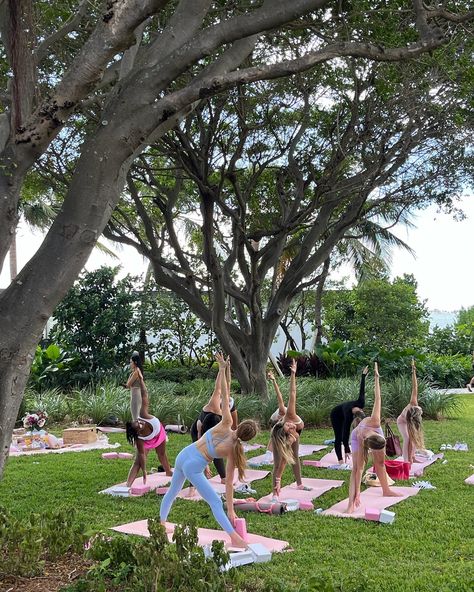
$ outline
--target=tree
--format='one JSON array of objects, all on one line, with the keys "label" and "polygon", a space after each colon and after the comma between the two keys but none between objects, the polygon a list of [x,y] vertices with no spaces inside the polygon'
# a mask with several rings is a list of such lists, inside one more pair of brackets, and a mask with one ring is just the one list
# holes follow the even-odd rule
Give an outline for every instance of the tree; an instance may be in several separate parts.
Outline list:
[{"label": "tree", "polygon": [[416,282],[413,277],[406,275],[402,278],[396,278],[391,282],[385,279],[372,279],[364,281],[351,291],[345,291],[342,296],[334,293],[333,308],[325,313],[325,322],[331,325],[329,331],[332,339],[340,339],[366,346],[376,345],[379,349],[405,349],[411,347],[421,347],[428,333],[429,325],[427,319],[428,313],[423,302],[419,301],[416,292]]},{"label": "tree", "polygon": [[[408,12],[395,10],[380,14],[364,1],[335,8],[330,0],[265,0],[259,4],[245,0],[233,2],[202,0],[113,0],[107,3],[65,0],[33,4],[32,0],[2,0],[0,4],[0,25],[3,43],[0,74],[3,85],[0,129],[0,266],[7,253],[17,224],[21,189],[31,168],[45,164],[56,145],[68,140],[69,160],[65,163],[66,187],[63,204],[39,250],[0,297],[0,333],[3,338],[0,359],[0,475],[9,449],[11,434],[33,356],[43,326],[78,275],[118,201],[130,164],[143,149],[171,128],[202,99],[241,84],[293,74],[337,57],[348,56],[385,61],[411,59],[443,47],[465,31],[457,28],[460,23],[468,27],[474,16],[461,1],[454,12],[443,7],[425,8],[420,0],[413,0]],[[283,45],[285,34],[303,30],[304,45],[298,56],[279,62],[274,60],[276,41]],[[258,60],[252,67],[246,67],[246,59],[255,50]],[[394,34],[385,39],[388,22]]]}]

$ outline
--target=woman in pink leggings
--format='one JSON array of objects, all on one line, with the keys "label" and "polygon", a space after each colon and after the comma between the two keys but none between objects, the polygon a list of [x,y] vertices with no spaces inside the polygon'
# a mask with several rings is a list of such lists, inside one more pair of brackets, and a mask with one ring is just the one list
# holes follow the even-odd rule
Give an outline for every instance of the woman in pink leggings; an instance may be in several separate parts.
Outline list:
[{"label": "woman in pink leggings", "polygon": [[352,513],[360,504],[360,490],[362,475],[368,459],[369,451],[372,455],[374,467],[382,488],[382,496],[399,497],[399,494],[390,489],[384,462],[385,456],[385,440],[381,426],[381,397],[378,364],[374,363],[374,403],[371,416],[364,418],[352,432],[351,437],[351,443],[353,466],[351,474],[349,492],[349,502],[347,513]]}]

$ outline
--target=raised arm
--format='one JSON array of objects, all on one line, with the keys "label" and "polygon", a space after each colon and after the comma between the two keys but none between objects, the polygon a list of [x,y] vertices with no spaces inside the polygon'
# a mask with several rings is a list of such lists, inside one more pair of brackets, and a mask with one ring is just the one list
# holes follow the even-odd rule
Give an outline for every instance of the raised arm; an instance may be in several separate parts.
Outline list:
[{"label": "raised arm", "polygon": [[286,412],[286,409],[281,391],[272,371],[267,372],[268,379],[272,382],[276,394],[278,405],[279,415],[284,416]]},{"label": "raised arm", "polygon": [[290,367],[291,374],[290,375],[290,384],[289,397],[286,415],[290,417],[296,417],[296,373],[297,367],[296,358],[292,358],[292,363]]},{"label": "raised arm", "polygon": [[418,406],[418,384],[416,372],[416,364],[414,358],[412,358],[412,388],[410,404],[414,406]]},{"label": "raised arm", "polygon": [[216,359],[219,365],[219,372],[221,383],[221,403],[222,423],[231,427],[232,423],[232,416],[230,411],[229,402],[229,393],[226,374],[227,366],[230,363],[229,360],[225,360],[222,354],[217,354]]},{"label": "raised arm", "polygon": [[357,401],[357,405],[356,406],[360,407],[362,410],[365,406],[365,390],[366,378],[369,369],[367,365],[363,370],[361,376],[360,386],[359,393],[359,397]]},{"label": "raised arm", "polygon": [[220,414],[221,397],[222,389],[221,383],[222,384],[220,372],[220,365],[219,367],[219,371],[216,378],[214,390],[208,402],[204,407],[207,410],[212,411],[218,414]]},{"label": "raised arm", "polygon": [[372,422],[373,424],[377,423],[377,426],[380,426],[381,420],[381,399],[380,382],[380,378],[378,370],[378,365],[375,361],[374,368],[374,403],[371,416]]}]

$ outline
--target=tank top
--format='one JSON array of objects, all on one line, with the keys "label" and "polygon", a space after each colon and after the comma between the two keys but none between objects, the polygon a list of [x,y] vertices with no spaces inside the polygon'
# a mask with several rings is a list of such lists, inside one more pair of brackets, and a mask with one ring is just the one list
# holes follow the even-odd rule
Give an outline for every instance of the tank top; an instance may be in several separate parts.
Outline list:
[{"label": "tank top", "polygon": [[145,422],[149,423],[152,427],[152,432],[147,436],[138,436],[141,440],[146,441],[151,440],[157,436],[160,432],[161,428],[161,424],[158,418],[157,418],[153,416],[151,419],[146,419],[139,417],[138,419]]}]

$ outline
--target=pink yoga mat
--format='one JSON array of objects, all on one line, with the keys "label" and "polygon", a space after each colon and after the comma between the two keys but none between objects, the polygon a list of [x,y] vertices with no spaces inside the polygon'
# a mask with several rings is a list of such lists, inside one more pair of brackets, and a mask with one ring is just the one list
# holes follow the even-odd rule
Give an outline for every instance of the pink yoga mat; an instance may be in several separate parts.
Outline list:
[{"label": "pink yoga mat", "polygon": [[[321,479],[303,478],[302,481],[303,485],[311,488],[311,491],[301,490],[297,489],[296,482],[282,488],[279,497],[279,501],[294,500],[311,502],[315,498],[319,497],[331,489],[342,486],[344,482],[343,480],[333,480]],[[272,499],[272,494],[268,494],[260,499],[259,502],[268,502]]]},{"label": "pink yoga mat", "polygon": [[244,452],[246,452],[253,451],[258,449],[265,448],[265,446],[261,444],[250,444],[244,443],[243,446]]},{"label": "pink yoga mat", "polygon": [[125,428],[106,426],[98,426],[96,431],[100,431],[104,433],[124,433],[126,432]]},{"label": "pink yoga mat", "polygon": [[361,518],[365,519],[365,512],[366,508],[371,508],[379,510],[385,509],[419,493],[420,489],[413,487],[400,487],[396,486],[391,489],[404,495],[401,497],[386,497],[382,496],[381,488],[377,487],[370,487],[360,494],[361,503],[359,507],[355,509],[353,513],[349,514],[346,513],[349,501],[348,498],[336,504],[321,514],[349,518]]},{"label": "pink yoga mat", "polygon": [[[153,491],[160,487],[164,486],[170,483],[172,477],[168,476],[164,473],[155,473],[147,475],[146,485],[150,486],[150,490]],[[102,493],[114,495],[113,489],[117,487],[122,487],[126,486],[126,482],[123,482],[103,490],[98,493]],[[141,476],[134,481],[133,486],[138,486],[143,484],[143,480]]]},{"label": "pink yoga mat", "polygon": [[[198,544],[204,546],[211,543],[215,540],[223,541],[228,546],[230,546],[230,538],[225,531],[200,528],[198,530]],[[285,541],[269,538],[251,533],[247,533],[247,543],[260,543],[273,552],[280,552],[284,550],[288,547],[289,543]],[[142,536],[149,537],[149,533],[147,525],[147,520],[141,520],[111,528],[118,532]],[[168,533],[168,539],[172,543],[172,533]]]},{"label": "pink yoga mat", "polygon": [[[303,465],[312,466],[323,468],[329,468],[330,466],[337,465],[339,461],[338,462],[337,456],[334,450],[323,456],[320,460],[307,460],[303,461]],[[350,469],[338,469],[341,470],[352,470]],[[353,463],[347,463],[351,466]]]},{"label": "pink yoga mat", "polygon": [[465,480],[465,483],[470,485],[474,485],[474,474],[472,475]]},{"label": "pink yoga mat", "polygon": [[[253,481],[265,478],[269,473],[269,471],[265,471],[252,469],[246,469],[245,474],[245,482],[240,482],[237,478],[237,470],[234,474],[234,489],[243,483],[249,484]],[[181,490],[181,491],[178,495],[179,498],[194,501],[199,501],[203,499],[195,489],[193,495],[189,495],[192,491],[190,487]],[[225,484],[220,484],[220,476],[218,474],[209,480],[209,482],[218,495],[225,494]]]},{"label": "pink yoga mat", "polygon": [[[327,448],[327,446],[323,445],[304,444],[300,444],[299,449],[299,457],[307,456],[319,451]],[[272,465],[273,461],[269,462],[266,454],[263,454],[252,458],[248,460],[248,465],[257,465],[261,464]]]}]

